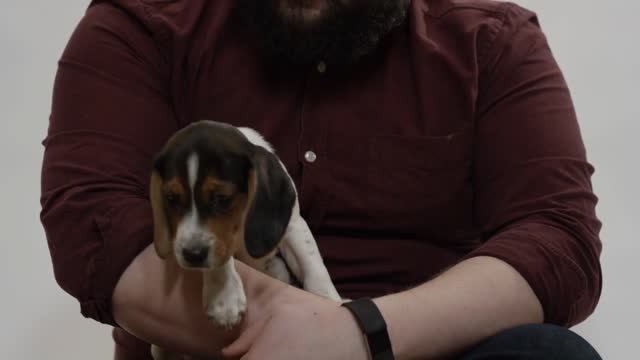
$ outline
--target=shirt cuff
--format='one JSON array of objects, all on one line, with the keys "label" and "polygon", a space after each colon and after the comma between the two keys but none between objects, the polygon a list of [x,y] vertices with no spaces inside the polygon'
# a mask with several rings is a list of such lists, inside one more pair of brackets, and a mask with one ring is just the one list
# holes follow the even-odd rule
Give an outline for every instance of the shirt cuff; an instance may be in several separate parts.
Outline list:
[{"label": "shirt cuff", "polygon": [[502,260],[519,272],[531,287],[542,305],[546,322],[566,326],[572,326],[585,319],[594,310],[599,298],[601,286],[601,277],[597,251],[594,246],[596,239],[587,238],[577,239],[568,233],[551,225],[536,223],[523,223],[497,234],[480,247],[465,257],[488,256]]}]

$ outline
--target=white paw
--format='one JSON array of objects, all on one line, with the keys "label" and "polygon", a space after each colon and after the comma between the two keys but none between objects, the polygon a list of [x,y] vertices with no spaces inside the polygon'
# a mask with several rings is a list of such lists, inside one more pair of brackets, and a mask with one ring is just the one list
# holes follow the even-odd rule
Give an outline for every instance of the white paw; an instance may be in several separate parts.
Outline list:
[{"label": "white paw", "polygon": [[328,298],[337,302],[341,302],[341,298],[331,280],[327,277],[314,277],[310,276],[305,278],[304,285],[304,289],[314,294]]},{"label": "white paw", "polygon": [[222,328],[229,329],[239,324],[242,320],[247,308],[246,297],[244,292],[241,287],[240,289],[226,289],[217,296],[211,299],[206,311],[211,321]]}]

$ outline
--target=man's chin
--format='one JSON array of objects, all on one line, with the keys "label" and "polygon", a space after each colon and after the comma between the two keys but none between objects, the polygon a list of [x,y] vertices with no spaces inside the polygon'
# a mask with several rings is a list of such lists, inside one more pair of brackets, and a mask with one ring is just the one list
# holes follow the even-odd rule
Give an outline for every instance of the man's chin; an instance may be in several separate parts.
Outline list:
[{"label": "man's chin", "polygon": [[375,51],[381,40],[395,27],[403,22],[406,15],[404,1],[397,0],[236,0],[239,22],[243,29],[261,37],[259,43],[267,58],[279,66],[300,65],[309,65],[322,61],[329,65],[353,65],[365,56]]},{"label": "man's chin", "polygon": [[276,0],[279,4],[279,9],[280,15],[285,21],[298,23],[300,25],[311,25],[321,20],[328,10],[330,0]]}]

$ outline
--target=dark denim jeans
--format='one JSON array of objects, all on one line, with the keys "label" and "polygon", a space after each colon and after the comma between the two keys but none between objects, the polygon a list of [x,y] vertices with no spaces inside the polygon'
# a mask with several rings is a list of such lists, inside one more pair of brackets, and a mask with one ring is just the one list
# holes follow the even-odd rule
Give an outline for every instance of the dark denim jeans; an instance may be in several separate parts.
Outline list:
[{"label": "dark denim jeans", "polygon": [[[565,328],[551,325],[526,325],[504,331],[484,342],[459,358],[461,360],[487,360],[491,359],[502,360],[602,360],[597,352],[583,339],[576,334]],[[115,360],[135,359],[151,359],[149,345],[128,335],[123,337],[124,330],[118,328],[113,330],[117,346]]]},{"label": "dark denim jeans", "polygon": [[486,360],[491,359],[510,360],[600,360],[601,358],[595,349],[585,340],[573,332],[563,327],[545,324],[535,324],[516,327],[498,334],[477,346],[459,358],[461,360]]}]

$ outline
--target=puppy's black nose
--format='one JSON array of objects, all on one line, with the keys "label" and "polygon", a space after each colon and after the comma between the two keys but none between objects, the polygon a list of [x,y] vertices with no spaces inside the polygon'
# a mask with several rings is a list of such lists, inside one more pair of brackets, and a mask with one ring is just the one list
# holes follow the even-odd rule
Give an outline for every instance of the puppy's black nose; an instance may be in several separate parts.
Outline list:
[{"label": "puppy's black nose", "polygon": [[209,248],[207,247],[201,247],[195,246],[197,247],[192,247],[182,249],[182,254],[185,261],[193,265],[199,265],[203,263],[206,259],[208,254]]}]

